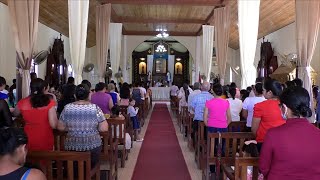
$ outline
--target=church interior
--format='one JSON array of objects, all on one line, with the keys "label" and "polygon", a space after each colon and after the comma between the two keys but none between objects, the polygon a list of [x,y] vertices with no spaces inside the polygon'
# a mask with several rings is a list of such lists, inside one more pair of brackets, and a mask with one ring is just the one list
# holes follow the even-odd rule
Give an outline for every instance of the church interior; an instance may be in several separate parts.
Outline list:
[{"label": "church interior", "polygon": [[[142,180],[159,179],[177,180],[242,179],[320,179],[320,162],[311,161],[320,151],[320,145],[312,141],[319,137],[320,103],[319,89],[320,81],[320,0],[0,0],[0,179],[77,179],[81,180],[98,179]],[[302,145],[309,149],[297,159],[292,158],[300,155],[295,149]],[[302,172],[305,166],[315,167]],[[295,138],[301,141],[301,145],[293,142]],[[294,134],[298,127],[303,127],[299,133]]]}]

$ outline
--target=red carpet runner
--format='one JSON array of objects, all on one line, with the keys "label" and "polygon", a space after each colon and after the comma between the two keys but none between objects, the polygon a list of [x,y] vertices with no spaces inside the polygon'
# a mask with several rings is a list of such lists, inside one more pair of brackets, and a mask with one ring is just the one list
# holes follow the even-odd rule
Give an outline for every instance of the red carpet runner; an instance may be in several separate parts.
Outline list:
[{"label": "red carpet runner", "polygon": [[172,121],[166,104],[155,104],[147,130],[144,139],[133,174],[132,180],[191,180],[191,178],[181,150],[179,145],[174,126]]}]

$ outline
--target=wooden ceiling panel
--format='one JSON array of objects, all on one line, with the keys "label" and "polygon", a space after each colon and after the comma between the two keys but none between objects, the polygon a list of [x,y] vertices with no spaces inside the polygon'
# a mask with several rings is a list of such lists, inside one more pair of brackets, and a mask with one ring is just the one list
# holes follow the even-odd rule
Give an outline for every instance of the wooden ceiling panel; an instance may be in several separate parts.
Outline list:
[{"label": "wooden ceiling panel", "polygon": [[176,32],[193,32],[193,33],[197,32],[201,25],[197,24],[183,24],[165,23],[160,24],[148,23],[143,24],[131,23],[124,23],[124,27],[126,30],[127,31],[154,31],[158,28],[163,28],[167,29],[168,33],[170,34],[171,31]]},{"label": "wooden ceiling panel", "polygon": [[205,20],[208,15],[210,14],[214,7],[215,6],[184,6],[162,5],[142,5],[144,6],[138,5],[114,4],[112,6],[118,16],[129,17],[142,18],[165,19],[186,19]]}]

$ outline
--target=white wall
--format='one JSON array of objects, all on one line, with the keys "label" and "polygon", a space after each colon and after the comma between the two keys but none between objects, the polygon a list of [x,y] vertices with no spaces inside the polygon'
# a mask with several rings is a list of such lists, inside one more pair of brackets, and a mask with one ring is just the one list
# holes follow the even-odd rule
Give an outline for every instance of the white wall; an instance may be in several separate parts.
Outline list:
[{"label": "white wall", "polygon": [[[278,65],[282,64],[281,63],[281,57],[277,54],[286,55],[287,55],[291,53],[297,53],[296,46],[296,25],[297,24],[293,23],[289,25],[264,37],[266,42],[267,40],[270,42],[278,59]],[[320,84],[319,76],[320,78],[320,37],[318,37],[318,39],[316,47],[311,63],[312,68],[318,73],[318,77],[316,83],[316,84]],[[262,39],[262,38],[257,41],[257,46],[255,59],[254,63],[257,68],[258,63],[260,59],[260,50]]]},{"label": "white wall", "polygon": [[[14,41],[10,23],[8,7],[0,2],[0,20],[1,24],[0,29],[0,75],[5,77],[8,83],[11,84],[12,79],[16,78],[16,57]],[[60,37],[60,33],[40,23],[39,22],[39,27],[37,40],[35,48],[33,53],[36,53],[42,50],[48,50],[53,44],[55,38]],[[61,36],[64,41],[64,56],[69,64],[71,63],[70,58],[69,37]],[[45,61],[39,68],[38,77],[43,78],[45,77],[46,63]]]}]

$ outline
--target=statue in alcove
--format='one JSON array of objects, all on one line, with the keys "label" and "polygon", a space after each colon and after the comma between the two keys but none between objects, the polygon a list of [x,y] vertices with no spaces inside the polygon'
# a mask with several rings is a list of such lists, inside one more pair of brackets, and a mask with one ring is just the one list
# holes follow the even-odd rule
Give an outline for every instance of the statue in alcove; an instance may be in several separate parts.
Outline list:
[{"label": "statue in alcove", "polygon": [[171,73],[168,71],[166,75],[166,80],[168,84],[169,85],[170,85],[171,77]]}]

